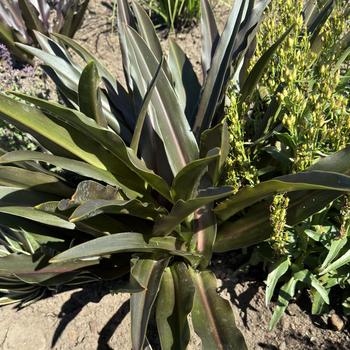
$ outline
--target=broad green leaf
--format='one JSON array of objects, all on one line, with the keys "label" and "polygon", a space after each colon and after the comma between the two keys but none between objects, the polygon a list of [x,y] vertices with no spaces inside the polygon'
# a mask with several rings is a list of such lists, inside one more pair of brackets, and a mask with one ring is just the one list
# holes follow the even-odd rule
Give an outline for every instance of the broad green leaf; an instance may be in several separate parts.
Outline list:
[{"label": "broad green leaf", "polygon": [[139,33],[147,44],[150,50],[155,56],[158,61],[161,61],[163,55],[161,46],[153,25],[151,20],[142,6],[135,1],[132,1],[132,8],[134,12],[137,22],[138,33]]},{"label": "broad green leaf", "polygon": [[155,226],[153,231],[154,235],[159,235],[163,236],[169,234],[190,215],[197,209],[208,204],[212,203],[217,200],[228,196],[232,194],[232,188],[228,186],[223,187],[215,188],[208,188],[207,190],[199,191],[197,198],[189,199],[188,201],[178,200],[174,205],[169,214],[165,216],[156,222]]},{"label": "broad green leaf", "polygon": [[279,280],[288,270],[290,263],[288,257],[283,257],[280,259],[272,266],[271,271],[268,275],[266,283],[266,289],[265,302],[267,306],[270,302],[272,297],[275,290],[276,285]]},{"label": "broad green leaf", "polygon": [[54,103],[50,103],[44,100],[24,95],[19,96],[25,99],[32,103],[53,113],[58,118],[63,118],[90,137],[90,141],[95,140],[109,150],[109,152],[115,156],[108,166],[113,166],[114,174],[122,182],[131,189],[142,192],[142,187],[144,190],[144,185],[140,179],[140,177],[167,199],[171,200],[169,188],[165,181],[151,170],[147,168],[143,162],[135,154],[132,150],[127,147],[121,137],[115,133],[99,126],[95,121],[79,112]]},{"label": "broad green leaf", "polygon": [[207,169],[210,163],[214,162],[218,159],[219,155],[218,153],[219,149],[215,149],[216,152],[212,155],[208,155],[207,157],[196,160],[186,165],[176,176],[173,181],[171,189],[172,197],[176,200],[188,200],[194,198],[197,192],[200,180],[204,173]]},{"label": "broad green leaf", "polygon": [[180,104],[186,116],[190,126],[193,126],[194,119],[200,96],[200,85],[197,76],[189,59],[178,44],[174,41],[170,39],[169,56],[169,69],[175,86],[174,87],[176,93]]},{"label": "broad green leaf", "polygon": [[338,256],[338,255],[342,249],[346,244],[348,240],[346,236],[339,239],[336,239],[332,241],[329,251],[327,255],[320,268],[321,271],[328,267],[328,265],[334,261]]},{"label": "broad green leaf", "polygon": [[[42,259],[38,259],[34,262],[32,256],[20,254],[11,254],[5,257],[0,257],[0,276],[15,276],[28,283],[41,283],[60,274],[66,273],[99,263],[99,260],[80,261],[59,263],[55,264],[48,264]],[[0,281],[0,288],[2,284]]]},{"label": "broad green leaf", "polygon": [[56,262],[87,258],[91,257],[108,255],[117,253],[130,252],[134,253],[139,252],[151,253],[154,252],[162,252],[183,257],[193,263],[198,262],[199,256],[187,252],[182,243],[173,237],[152,238],[148,239],[144,234],[133,232],[123,232],[95,239],[71,248],[59,254],[50,260],[54,263]]},{"label": "broad green leaf", "polygon": [[79,81],[78,90],[80,111],[87,116],[95,120],[97,124],[107,129],[108,125],[106,119],[102,112],[101,95],[99,88],[100,79],[97,68],[93,60],[86,65],[86,66],[82,72]]},{"label": "broad green leaf", "polygon": [[311,311],[313,315],[319,315],[325,312],[324,311],[325,304],[324,300],[321,296],[316,290],[313,294],[312,306],[312,310]]},{"label": "broad green leaf", "polygon": [[53,195],[49,193],[42,192],[38,190],[31,190],[26,188],[16,187],[10,187],[9,185],[3,186],[0,185],[0,204],[5,205],[12,205],[31,206],[35,206],[44,202],[60,198],[60,197]]},{"label": "broad green leaf", "polygon": [[279,321],[283,315],[288,305],[290,300],[294,297],[295,293],[295,288],[298,280],[293,277],[291,277],[289,281],[282,286],[279,295],[276,308],[275,309],[269,324],[269,331],[273,330],[276,325]]},{"label": "broad green leaf", "polygon": [[317,291],[321,296],[325,302],[325,303],[329,304],[330,303],[328,293],[324,286],[320,283],[320,282],[310,271],[305,269],[294,273],[294,278],[299,281],[300,281],[317,290]]},{"label": "broad green leaf", "polygon": [[218,349],[222,350],[247,349],[243,336],[236,326],[232,309],[228,301],[220,297],[217,292],[217,282],[214,274],[209,271],[195,272],[194,270],[190,270],[193,282],[195,286],[195,292],[192,313],[192,320],[195,332],[201,339],[203,350],[209,350]]},{"label": "broad green leaf", "polygon": [[212,63],[212,58],[215,52],[216,48],[218,42],[220,37],[218,31],[215,19],[210,5],[208,0],[201,0],[201,19],[200,24],[202,36],[201,54],[202,60],[202,68],[204,79],[205,79],[210,68]]},{"label": "broad green leaf", "polygon": [[[198,157],[198,147],[195,139],[173,89],[164,71],[161,70],[157,85],[151,99],[151,104],[155,109],[157,118],[158,130],[166,151],[171,169],[175,175],[188,163]],[[139,66],[143,76],[138,78],[150,82],[154,73],[159,65],[159,62],[147,46],[143,39],[133,29],[127,28],[127,41],[130,48],[131,59],[133,60],[135,65]]]},{"label": "broad green leaf", "polygon": [[219,159],[213,164],[209,164],[209,173],[211,177],[213,184],[216,185],[219,181],[222,170],[228,156],[230,147],[229,138],[229,134],[227,124],[225,120],[221,122],[214,127],[210,129],[205,130],[201,135],[200,144],[200,153],[201,157],[205,156],[215,148],[219,148]]},{"label": "broad green leaf", "polygon": [[286,38],[294,27],[295,26],[291,26],[290,28],[286,30],[278,40],[270,47],[266,51],[259,59],[254,65],[245,81],[243,86],[241,90],[241,95],[240,97],[242,101],[246,101],[254,91],[260,79],[263,75],[267,66],[272,58],[276,51]]},{"label": "broad green leaf", "polygon": [[107,171],[86,163],[68,158],[60,157],[44,153],[31,151],[15,151],[4,154],[0,159],[0,164],[16,162],[23,161],[38,161],[48,163],[76,173],[84,176],[92,178],[96,180],[105,182],[108,184],[124,188],[119,182],[111,173]]},{"label": "broad green leaf", "polygon": [[190,331],[187,317],[191,311],[193,304],[194,288],[192,280],[187,267],[183,262],[177,262],[164,270],[156,303],[156,319],[158,332],[162,349],[177,350],[186,350],[190,339]]},{"label": "broad green leaf", "polygon": [[48,53],[42,50],[26,45],[21,44],[17,44],[18,47],[23,50],[29,54],[38,58],[53,69],[62,81],[64,84],[64,86],[73,91],[76,91],[77,89],[81,71],[77,66],[73,66],[64,59],[53,54]]},{"label": "broad green leaf", "polygon": [[197,252],[203,256],[199,265],[201,269],[205,269],[209,265],[212,258],[213,247],[216,238],[217,230],[217,222],[216,217],[213,211],[213,203],[211,203],[198,209],[194,212],[193,219],[193,233],[192,242]]},{"label": "broad green leaf", "polygon": [[350,191],[350,177],[337,173],[322,171],[310,171],[306,172],[277,177],[271,180],[263,182],[253,187],[247,187],[242,189],[231,198],[219,204],[214,210],[218,217],[222,220],[226,220],[243,209],[271,195],[278,193],[305,190],[314,190],[318,189],[325,190],[333,190],[343,192]]},{"label": "broad green leaf", "polygon": [[142,202],[136,199],[130,200],[110,200],[99,199],[95,200],[89,200],[80,205],[72,214],[69,219],[72,222],[76,222],[90,218],[104,213],[113,214],[123,214],[150,220],[154,220],[158,218],[161,214],[151,204]]},{"label": "broad green leaf", "polygon": [[153,305],[156,299],[159,289],[163,272],[169,262],[169,258],[167,258],[158,260],[139,258],[132,261],[131,275],[144,289],[143,291],[131,294],[130,302],[131,312],[131,334],[133,349],[138,350],[143,350],[145,341],[148,324]]},{"label": "broad green leaf", "polygon": [[74,229],[75,225],[72,223],[52,214],[29,207],[13,206],[0,206],[0,213],[2,213],[20,217],[51,226],[54,226],[67,229]]},{"label": "broad green leaf", "polygon": [[67,124],[63,125],[57,121],[54,121],[39,110],[28,105],[0,94],[0,116],[9,122],[15,124],[21,129],[30,133],[35,137],[39,136],[39,139],[49,150],[53,144],[56,148],[58,146],[60,150],[64,151],[65,155],[68,153],[85,161],[92,165],[105,170],[107,164],[111,163],[111,158],[102,147],[91,139],[87,139],[80,131],[71,127]]},{"label": "broad green leaf", "polygon": [[[60,196],[70,196],[72,193],[72,189],[66,184],[58,179],[54,174],[50,175],[42,172],[29,170],[16,167],[8,166],[0,166],[0,185],[7,186],[11,186],[20,188],[31,189],[35,191],[53,194]],[[11,157],[11,153],[8,153],[0,157],[0,164],[5,162],[1,161],[9,156]]]}]

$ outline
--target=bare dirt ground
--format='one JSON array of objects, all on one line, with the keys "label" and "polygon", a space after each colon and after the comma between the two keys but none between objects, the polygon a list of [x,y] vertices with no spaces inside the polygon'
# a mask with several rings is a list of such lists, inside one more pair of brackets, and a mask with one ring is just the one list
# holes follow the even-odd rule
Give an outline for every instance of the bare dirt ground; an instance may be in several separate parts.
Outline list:
[{"label": "bare dirt ground", "polygon": [[[17,310],[11,306],[0,308],[0,350],[44,350],[52,348],[58,350],[108,350],[131,349],[130,332],[129,297],[125,294],[111,295],[106,285],[90,285],[86,287],[67,292],[55,293],[50,297],[39,301],[21,310]],[[307,307],[300,308],[296,303],[290,305],[286,314],[275,330],[271,332],[267,331],[272,309],[265,306],[263,276],[254,277],[249,275],[235,276],[232,268],[235,253],[213,259],[213,269],[220,280],[219,288],[221,295],[231,301],[238,325],[246,339],[249,349],[284,350],[332,349],[345,350],[350,349],[350,336],[348,327],[342,332],[333,331],[328,324],[328,315],[321,317],[313,317],[305,311]],[[88,15],[83,27],[78,33],[76,38],[106,64],[118,79],[122,79],[122,67],[116,31],[111,31],[111,10],[100,0],[91,0]],[[198,73],[200,73],[200,30],[195,26],[190,31],[170,36],[174,37],[189,56]],[[222,4],[215,7],[215,11],[221,29],[228,12],[228,7]],[[200,349],[200,341],[196,337],[189,346],[190,350]],[[158,349],[157,342],[152,336],[156,332],[151,329],[151,339],[155,341],[154,349]],[[167,50],[167,40],[162,40],[163,48]],[[164,37],[164,32],[159,34]]]}]

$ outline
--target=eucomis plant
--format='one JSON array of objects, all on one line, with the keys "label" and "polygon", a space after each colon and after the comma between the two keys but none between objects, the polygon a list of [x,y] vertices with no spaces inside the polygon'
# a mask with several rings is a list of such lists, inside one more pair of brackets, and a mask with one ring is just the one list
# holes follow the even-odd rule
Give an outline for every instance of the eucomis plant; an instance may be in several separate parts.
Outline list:
[{"label": "eucomis plant", "polygon": [[75,33],[81,26],[89,0],[4,0],[0,2],[0,40],[7,46],[11,53],[21,60],[27,61],[30,57],[17,47],[14,43],[19,42],[32,45],[37,43],[33,30],[47,35],[52,32],[59,33],[73,38]]},{"label": "eucomis plant", "polygon": [[[161,347],[165,349],[185,349],[190,341],[189,314],[192,319],[194,330],[201,339],[203,349],[246,349],[242,335],[236,327],[230,303],[218,296],[216,277],[210,269],[211,254],[241,248],[268,239],[271,231],[269,208],[273,194],[289,191],[288,225],[294,225],[321,209],[350,189],[350,148],[345,149],[316,163],[305,172],[278,177],[235,192],[231,187],[220,185],[221,172],[229,150],[229,135],[224,117],[225,89],[233,77],[238,75],[246,65],[263,12],[269,1],[236,0],[223,32],[219,34],[212,12],[206,0],[202,0],[202,52],[203,84],[199,80],[188,58],[176,42],[170,42],[169,56],[165,58],[151,22],[144,11],[136,2],[132,3],[132,11],[125,0],[118,0],[120,42],[126,81],[125,87],[114,79],[104,66],[74,41],[62,35],[56,35],[52,39],[36,33],[42,50],[20,46],[44,62],[44,68],[57,85],[67,106],[16,93],[15,97],[0,95],[0,114],[3,119],[32,134],[42,146],[41,152],[17,151],[4,154],[0,159],[0,215],[5,234],[0,265],[3,302],[20,301],[22,289],[27,302],[35,286],[40,288],[97,279],[115,279],[121,276],[129,280],[117,290],[131,293],[131,328],[133,349],[141,349],[148,344],[147,329],[150,318],[155,316]],[[68,49],[79,55],[87,64],[83,67],[75,62]]]}]

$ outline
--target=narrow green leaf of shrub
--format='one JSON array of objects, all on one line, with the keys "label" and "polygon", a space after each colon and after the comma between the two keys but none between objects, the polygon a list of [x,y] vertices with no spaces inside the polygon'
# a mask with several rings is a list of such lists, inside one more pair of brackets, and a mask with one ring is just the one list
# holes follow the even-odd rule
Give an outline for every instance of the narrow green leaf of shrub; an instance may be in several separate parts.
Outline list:
[{"label": "narrow green leaf of shrub", "polygon": [[332,241],[329,251],[327,255],[320,268],[321,271],[328,267],[328,265],[334,261],[334,259],[338,257],[338,255],[343,247],[345,246],[348,240],[346,236],[340,239],[336,239]]},{"label": "narrow green leaf of shrub", "polygon": [[330,264],[324,269],[320,272],[320,275],[323,275],[331,271],[332,271],[336,270],[345,265],[349,263],[350,263],[350,250],[346,251],[341,257],[334,261]]},{"label": "narrow green leaf of shrub", "polygon": [[282,286],[280,290],[276,308],[275,309],[269,324],[269,331],[273,330],[283,315],[288,305],[290,300],[294,297],[295,293],[295,288],[298,280],[293,277],[291,277],[291,278],[287,283]]},{"label": "narrow green leaf of shrub", "polygon": [[329,304],[329,298],[327,290],[324,287],[318,280],[310,271],[305,269],[298,272],[294,274],[294,278],[306,284],[311,287],[315,288],[317,291],[321,296],[325,302],[325,303]]},{"label": "narrow green leaf of shrub", "polygon": [[224,349],[247,349],[243,336],[236,326],[232,309],[228,301],[220,297],[217,292],[217,282],[214,274],[209,271],[195,272],[194,270],[190,270],[195,288],[195,292],[192,313],[192,320],[195,332],[201,339],[203,350]]},{"label": "narrow green leaf of shrub", "polygon": [[276,285],[279,280],[288,270],[290,263],[288,257],[284,257],[280,259],[272,266],[271,271],[268,275],[266,283],[266,289],[265,302],[267,306],[270,302],[272,297],[275,290]]}]

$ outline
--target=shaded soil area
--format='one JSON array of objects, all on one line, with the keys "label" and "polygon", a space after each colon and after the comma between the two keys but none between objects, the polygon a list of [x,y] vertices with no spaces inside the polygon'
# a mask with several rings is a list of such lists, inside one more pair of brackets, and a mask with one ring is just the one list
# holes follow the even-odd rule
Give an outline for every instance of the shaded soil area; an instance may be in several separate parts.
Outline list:
[{"label": "shaded soil area", "polygon": [[[97,284],[71,291],[56,293],[51,297],[39,301],[22,310],[17,310],[11,306],[0,308],[0,349],[9,350],[16,349],[37,350],[46,349],[67,350],[71,349],[86,350],[131,349],[130,330],[129,296],[125,294],[110,295],[108,286]],[[282,320],[274,331],[268,332],[268,324],[272,314],[272,307],[266,307],[264,301],[264,271],[256,270],[251,273],[240,275],[235,274],[233,268],[234,253],[215,258],[212,267],[220,281],[219,290],[222,296],[230,300],[235,313],[238,326],[245,336],[249,349],[265,349],[274,350],[295,349],[336,349],[343,350],[350,349],[349,327],[341,332],[333,331],[328,323],[328,315],[321,317],[309,316],[306,305],[291,304]],[[103,61],[119,80],[124,79],[116,29],[112,27],[112,10],[100,0],[91,0],[86,20],[82,28],[77,34],[77,40]],[[190,31],[169,35],[177,41],[190,58],[196,70],[200,75],[200,32],[198,26],[194,26]],[[215,13],[221,30],[229,10],[227,6],[222,4],[215,7]],[[195,350],[200,349],[200,340],[194,337],[188,349]],[[167,52],[166,32],[160,32],[163,47]],[[151,339],[156,345],[155,330],[151,331]]]}]

